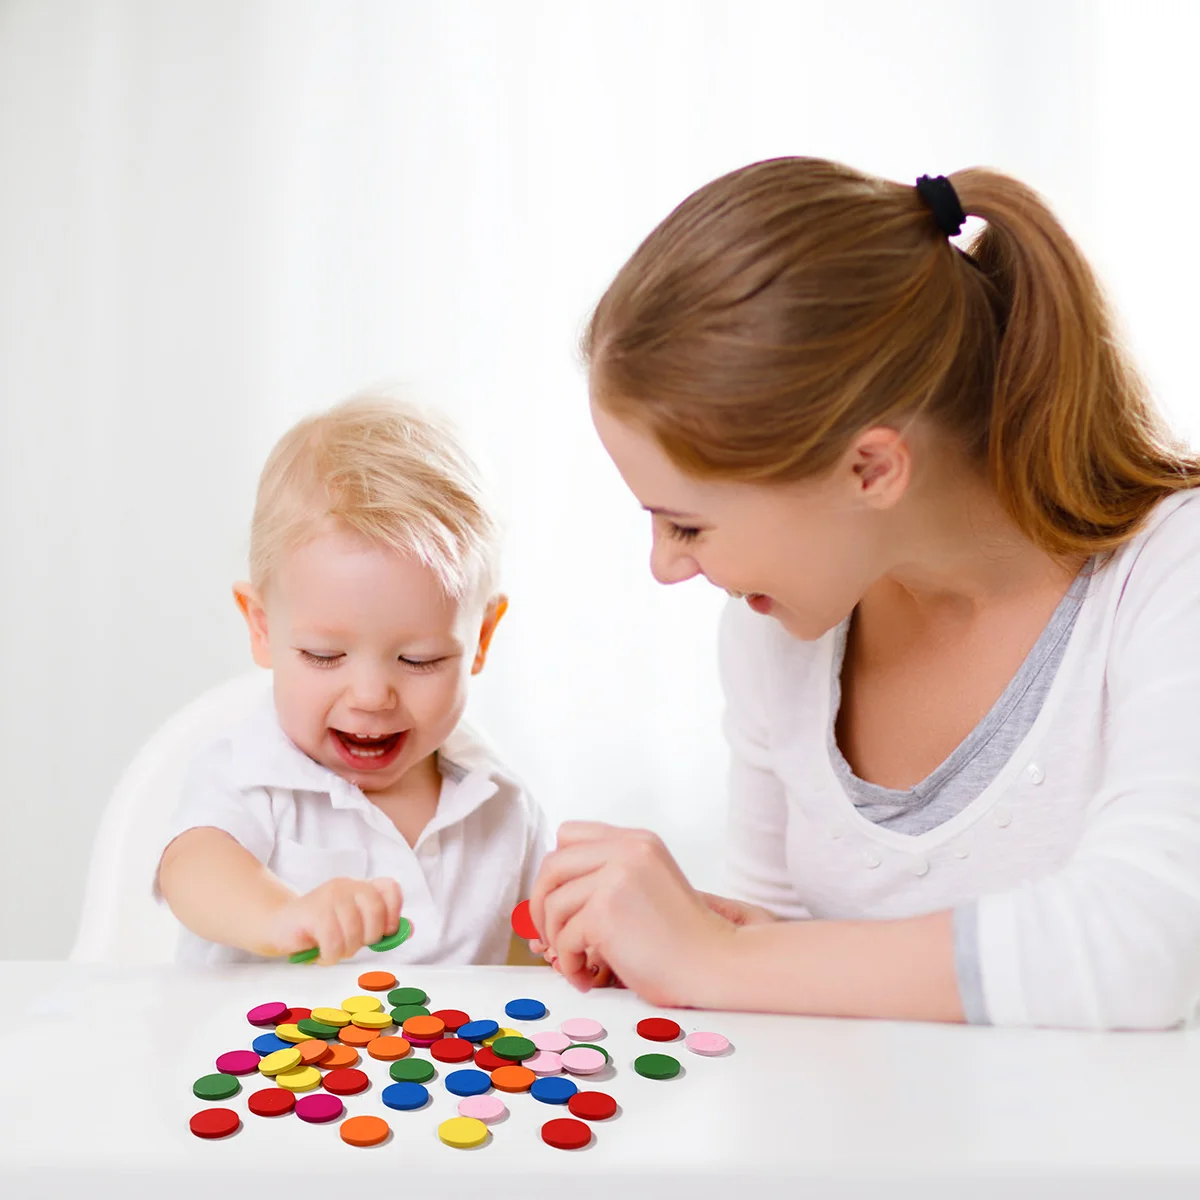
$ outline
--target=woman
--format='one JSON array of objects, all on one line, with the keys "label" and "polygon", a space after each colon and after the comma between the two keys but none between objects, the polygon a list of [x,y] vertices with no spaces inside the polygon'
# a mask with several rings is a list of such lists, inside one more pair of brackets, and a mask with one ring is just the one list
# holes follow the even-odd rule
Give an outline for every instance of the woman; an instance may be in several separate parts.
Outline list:
[{"label": "woman", "polygon": [[[796,158],[757,163],[700,188],[647,237],[599,302],[585,339],[594,422],[607,451],[653,522],[652,572],[664,584],[702,575],[732,595],[719,638],[732,771],[727,853],[737,902],[693,891],[661,842],[648,832],[583,823],[565,825],[533,891],[532,909],[547,955],[580,988],[595,982],[588,964],[603,963],[654,1003],[801,1013],[1024,1025],[1161,1028],[1187,1018],[1200,994],[1200,743],[1193,716],[1200,679],[1200,460],[1171,441],[1116,343],[1102,296],[1081,254],[1037,196],[1015,180],[978,168],[904,187],[822,160]],[[964,254],[950,242],[968,213],[987,222]]]}]

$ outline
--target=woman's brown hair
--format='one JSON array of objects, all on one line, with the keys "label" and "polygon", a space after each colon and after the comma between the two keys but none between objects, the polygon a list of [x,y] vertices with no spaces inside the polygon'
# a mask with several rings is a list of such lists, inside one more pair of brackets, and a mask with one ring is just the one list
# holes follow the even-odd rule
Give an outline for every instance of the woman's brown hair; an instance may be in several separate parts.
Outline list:
[{"label": "woman's brown hair", "polygon": [[831,468],[859,431],[924,413],[954,435],[985,470],[1000,500],[1025,536],[1054,556],[1071,557],[1113,549],[1133,535],[1159,498],[1200,483],[1200,459],[1174,443],[1117,340],[1105,300],[1084,257],[1035,191],[986,168],[965,170],[949,177],[965,212],[987,222],[963,254],[946,238],[915,189],[816,158],[784,158],[757,163],[728,174],[693,193],[649,235],[618,274],[593,313],[583,344],[598,402],[614,415],[646,427],[677,466],[697,476],[767,482],[812,478]]}]

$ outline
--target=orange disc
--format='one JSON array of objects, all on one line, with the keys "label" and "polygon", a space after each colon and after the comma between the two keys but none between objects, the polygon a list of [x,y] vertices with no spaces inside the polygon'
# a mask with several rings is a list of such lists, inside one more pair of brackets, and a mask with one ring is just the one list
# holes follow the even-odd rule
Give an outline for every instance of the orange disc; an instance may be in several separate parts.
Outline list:
[{"label": "orange disc", "polygon": [[360,975],[357,982],[359,987],[369,991],[385,991],[395,987],[397,980],[392,973],[384,971],[371,971]]},{"label": "orange disc", "polygon": [[329,1044],[319,1039],[315,1039],[302,1043],[297,1047],[300,1052],[302,1065],[325,1065],[325,1060],[333,1050]]},{"label": "orange disc", "polygon": [[359,1061],[359,1054],[353,1047],[342,1044],[335,1044],[328,1047],[329,1055],[318,1064],[321,1068],[330,1070],[347,1068],[356,1066]]},{"label": "orange disc", "polygon": [[385,1140],[391,1132],[388,1123],[381,1118],[369,1115],[358,1115],[343,1121],[340,1127],[340,1134],[343,1140],[353,1146],[363,1147],[376,1145]]},{"label": "orange disc", "polygon": [[358,1026],[351,1024],[339,1030],[338,1039],[344,1044],[357,1047],[364,1046],[379,1037],[379,1032],[375,1030],[364,1029]]},{"label": "orange disc", "polygon": [[384,1061],[393,1061],[404,1057],[410,1053],[411,1047],[409,1042],[402,1037],[394,1036],[382,1036],[367,1044],[367,1052],[373,1058]]},{"label": "orange disc", "polygon": [[528,1091],[537,1077],[533,1071],[520,1065],[513,1064],[497,1068],[490,1075],[491,1082],[495,1088],[502,1091],[515,1093]]},{"label": "orange disc", "polygon": [[417,1015],[410,1017],[404,1021],[402,1026],[404,1033],[420,1038],[435,1038],[440,1036],[444,1033],[445,1025],[442,1019],[437,1017]]}]

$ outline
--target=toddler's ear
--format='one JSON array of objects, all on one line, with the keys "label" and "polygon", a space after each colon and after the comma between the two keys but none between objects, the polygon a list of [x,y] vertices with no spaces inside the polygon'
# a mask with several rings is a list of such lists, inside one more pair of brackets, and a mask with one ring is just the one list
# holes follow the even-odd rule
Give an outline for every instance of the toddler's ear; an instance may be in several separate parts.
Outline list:
[{"label": "toddler's ear", "polygon": [[481,628],[477,650],[471,670],[472,675],[482,672],[492,638],[496,628],[508,608],[508,598],[501,593],[490,601],[485,611]]},{"label": "toddler's ear", "polygon": [[253,662],[260,667],[271,668],[269,647],[267,617],[260,597],[250,583],[242,581],[234,584],[233,589],[234,599],[246,622],[249,632]]}]

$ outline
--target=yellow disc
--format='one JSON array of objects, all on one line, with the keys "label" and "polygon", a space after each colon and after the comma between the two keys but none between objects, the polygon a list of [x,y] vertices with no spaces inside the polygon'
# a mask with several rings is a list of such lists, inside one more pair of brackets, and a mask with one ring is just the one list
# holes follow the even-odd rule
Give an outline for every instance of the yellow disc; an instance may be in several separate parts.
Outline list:
[{"label": "yellow disc", "polygon": [[275,1027],[275,1035],[285,1041],[296,1043],[311,1040],[311,1036],[300,1031],[297,1024],[293,1023],[285,1023]]},{"label": "yellow disc", "polygon": [[380,1011],[383,1007],[381,1001],[376,997],[363,995],[351,996],[343,1001],[341,1006],[343,1010],[352,1015],[359,1013]]},{"label": "yellow disc", "polygon": [[480,1145],[488,1138],[488,1127],[478,1119],[459,1116],[447,1120],[438,1125],[438,1136],[445,1144],[458,1148],[470,1148]]},{"label": "yellow disc", "polygon": [[524,1034],[517,1030],[501,1027],[495,1034],[483,1039],[483,1045],[488,1047],[492,1046],[495,1041],[503,1037],[524,1037]]},{"label": "yellow disc", "polygon": [[354,1025],[364,1029],[381,1030],[393,1025],[393,1019],[388,1013],[380,1012],[358,1012],[353,1014],[352,1021]]},{"label": "yellow disc", "polygon": [[274,1077],[278,1086],[286,1088],[292,1091],[307,1091],[316,1087],[321,1083],[322,1077],[320,1072],[315,1066],[303,1066],[280,1072]]},{"label": "yellow disc", "polygon": [[282,1071],[287,1071],[299,1065],[301,1061],[301,1055],[299,1050],[293,1047],[287,1047],[272,1052],[261,1059],[258,1065],[258,1070],[263,1074],[269,1076],[275,1075]]},{"label": "yellow disc", "polygon": [[339,1028],[350,1024],[351,1014],[342,1008],[320,1007],[312,1010],[311,1018],[322,1023]]}]

